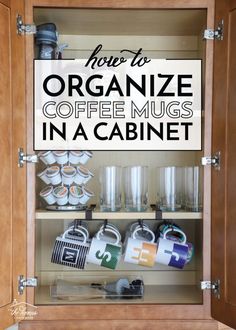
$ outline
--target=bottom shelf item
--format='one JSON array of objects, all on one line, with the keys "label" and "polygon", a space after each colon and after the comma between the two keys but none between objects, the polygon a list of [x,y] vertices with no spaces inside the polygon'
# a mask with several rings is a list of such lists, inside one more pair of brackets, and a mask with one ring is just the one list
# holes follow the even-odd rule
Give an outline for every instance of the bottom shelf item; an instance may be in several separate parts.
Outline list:
[{"label": "bottom shelf item", "polygon": [[56,280],[55,284],[50,286],[50,296],[54,299],[64,300],[69,301],[86,300],[97,299],[110,299],[114,300],[121,299],[139,299],[143,297],[144,291],[144,285],[142,280],[138,278],[132,279],[125,277],[120,278],[111,278],[110,280],[106,280],[97,278],[96,283],[87,281],[89,282],[75,283],[60,279]]},{"label": "bottom shelf item", "polygon": [[[82,285],[81,291],[85,294],[75,295],[69,294],[69,300],[68,297],[68,292],[67,293],[67,297],[62,295],[60,299],[58,295],[63,293],[55,290],[55,286],[51,285],[52,286],[39,286],[36,291],[35,300],[35,305],[55,305],[78,304],[126,304],[172,304],[170,305],[179,304],[202,304],[202,292],[198,286],[194,285],[145,285],[143,297],[135,299],[123,299],[116,295],[116,299],[104,299],[104,293],[98,288],[84,289],[86,288]],[[64,289],[68,290],[68,287]]]}]

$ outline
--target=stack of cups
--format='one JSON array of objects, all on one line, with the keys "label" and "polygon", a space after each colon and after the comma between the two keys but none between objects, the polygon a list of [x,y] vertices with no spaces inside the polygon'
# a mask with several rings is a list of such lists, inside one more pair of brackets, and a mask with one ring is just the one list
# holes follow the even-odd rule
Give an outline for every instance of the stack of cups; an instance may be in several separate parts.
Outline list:
[{"label": "stack of cups", "polygon": [[169,167],[164,167],[158,168],[158,182],[157,186],[159,187],[157,195],[157,202],[161,210],[166,211],[178,211],[182,209],[185,209],[192,212],[198,212],[202,211],[202,170],[199,166],[183,167],[176,167],[173,166]]}]

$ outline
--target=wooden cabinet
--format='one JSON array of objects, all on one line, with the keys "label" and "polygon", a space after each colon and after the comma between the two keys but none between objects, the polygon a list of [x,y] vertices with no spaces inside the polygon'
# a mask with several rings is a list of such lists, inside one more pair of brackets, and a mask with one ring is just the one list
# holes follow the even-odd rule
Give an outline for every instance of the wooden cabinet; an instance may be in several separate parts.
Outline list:
[{"label": "wooden cabinet", "polygon": [[[2,55],[3,73],[12,89],[6,88],[6,81],[0,81],[1,87],[2,126],[1,130],[3,145],[2,166],[6,174],[2,180],[3,189],[7,190],[10,181],[9,202],[1,201],[7,208],[1,208],[2,241],[7,237],[1,261],[4,274],[0,279],[0,287],[4,294],[0,305],[1,327],[5,328],[12,320],[7,309],[13,299],[37,306],[37,313],[32,320],[26,320],[20,323],[20,329],[61,329],[74,329],[101,328],[118,329],[124,326],[131,329],[201,329],[218,329],[217,320],[236,328],[235,309],[234,259],[235,255],[234,242],[234,149],[235,120],[233,110],[236,102],[234,94],[235,80],[235,1],[206,0],[144,1],[68,1],[60,0],[55,3],[45,0],[29,0],[10,4],[5,0],[0,6],[0,18],[7,29],[1,32],[5,39]],[[65,58],[86,57],[98,42],[104,44],[104,54],[116,54],[128,44],[135,49],[140,45],[146,55],[155,58],[201,58],[203,66],[203,152],[129,152],[129,158],[125,152],[96,152],[89,165],[96,175],[92,185],[97,197],[99,192],[98,175],[99,166],[113,164],[122,166],[136,164],[148,165],[151,170],[149,180],[150,191],[149,202],[155,204],[155,167],[163,165],[199,165],[202,155],[209,156],[221,151],[221,167],[219,171],[208,166],[204,167],[203,189],[204,193],[203,212],[188,212],[163,213],[163,218],[173,219],[183,227],[196,247],[196,253],[192,263],[184,270],[176,271],[158,265],[152,270],[138,269],[121,264],[117,270],[111,274],[94,267],[81,271],[71,271],[67,268],[50,263],[50,255],[55,238],[73,219],[84,219],[85,212],[65,212],[47,211],[38,196],[41,186],[36,174],[42,168],[42,164],[25,164],[23,168],[17,168],[17,147],[23,147],[27,154],[33,154],[33,60],[35,56],[33,35],[17,35],[15,29],[15,18],[17,13],[22,14],[24,22],[38,24],[51,21],[57,24],[60,34],[60,41],[70,44],[64,54]],[[143,277],[147,287],[143,300],[125,301],[108,301],[104,300],[86,301],[79,299],[73,302],[51,299],[50,287],[57,277],[74,281],[84,276],[94,282],[100,276],[114,276],[138,274]],[[105,213],[96,208],[93,212],[93,220],[88,223],[92,233],[99,223],[106,219],[119,226],[123,234],[128,224],[137,219],[146,219],[153,228],[156,224],[155,212],[150,210],[139,214],[130,212]],[[224,20],[224,40],[202,40],[202,31],[207,28],[214,29],[220,20]],[[23,295],[17,296],[17,274],[29,278],[38,276],[38,288],[26,288]],[[200,291],[199,287],[202,280],[220,280],[220,298],[209,290]],[[92,202],[99,204],[96,196]],[[11,171],[7,170],[11,163]]]}]

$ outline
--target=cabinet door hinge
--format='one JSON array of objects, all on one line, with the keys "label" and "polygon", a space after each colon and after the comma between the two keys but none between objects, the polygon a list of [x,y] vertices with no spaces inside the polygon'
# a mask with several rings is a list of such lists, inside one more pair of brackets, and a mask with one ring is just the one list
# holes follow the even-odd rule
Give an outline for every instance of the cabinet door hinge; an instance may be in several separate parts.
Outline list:
[{"label": "cabinet door hinge", "polygon": [[199,282],[201,283],[201,290],[212,290],[212,291],[214,295],[217,299],[220,299],[220,280],[216,280],[217,281],[203,281]]},{"label": "cabinet door hinge", "polygon": [[36,25],[34,24],[24,24],[23,21],[22,16],[18,14],[16,20],[17,33],[20,35],[27,34],[35,34],[36,32]]},{"label": "cabinet door hinge", "polygon": [[18,294],[21,295],[23,294],[25,286],[26,287],[37,287],[37,280],[36,276],[35,278],[24,278],[24,276],[23,275],[19,275],[18,278]]},{"label": "cabinet door hinge", "polygon": [[207,165],[212,165],[216,170],[220,170],[220,157],[221,155],[219,150],[214,156],[210,156],[202,157],[201,160],[202,165],[206,166]]},{"label": "cabinet door hinge", "polygon": [[210,40],[223,40],[224,32],[224,22],[225,21],[221,20],[218,25],[216,29],[217,30],[209,29],[204,30],[203,37],[203,39]]},{"label": "cabinet door hinge", "polygon": [[32,155],[28,155],[24,153],[23,148],[18,148],[18,167],[23,167],[23,166],[25,162],[32,163],[37,163],[38,161],[38,156],[36,154]]}]

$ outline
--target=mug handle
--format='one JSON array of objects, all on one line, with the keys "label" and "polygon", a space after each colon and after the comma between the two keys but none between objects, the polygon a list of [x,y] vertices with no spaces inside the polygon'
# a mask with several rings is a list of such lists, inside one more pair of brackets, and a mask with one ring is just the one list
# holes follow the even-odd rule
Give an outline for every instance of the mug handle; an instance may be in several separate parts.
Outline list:
[{"label": "mug handle", "polygon": [[150,233],[152,237],[151,241],[150,242],[150,243],[154,243],[155,239],[155,236],[153,232],[147,227],[142,227],[144,228],[140,227],[138,227],[133,231],[132,236],[133,237],[131,238],[136,239],[136,233],[141,230],[143,230]]},{"label": "mug handle", "polygon": [[[89,238],[89,233],[87,229],[81,225],[77,225],[79,226],[76,226],[76,230],[77,229],[84,231],[85,235],[86,233],[87,238]],[[68,229],[74,230],[74,226],[72,226]]]},{"label": "mug handle", "polygon": [[[116,242],[113,244],[118,245],[120,241],[120,239],[119,234],[113,229],[109,228],[105,228],[105,231],[113,233],[116,237]],[[99,241],[100,239],[100,233],[101,235],[104,231],[104,229],[101,229],[97,232],[96,237]]]},{"label": "mug handle", "polygon": [[[118,228],[115,228],[117,227],[113,225],[108,223],[109,224],[106,224],[105,228],[107,228],[111,229],[116,232],[119,237],[119,241],[121,241],[121,235],[119,231],[118,232]],[[103,230],[104,232],[104,225],[102,225],[99,230]]]},{"label": "mug handle", "polygon": [[180,233],[183,237],[183,242],[179,243],[182,244],[186,244],[187,239],[186,235],[181,229],[175,228],[170,228],[168,229],[164,232],[163,239],[167,239],[166,237],[167,233],[175,231],[173,232],[177,232]]},{"label": "mug handle", "polygon": [[77,232],[81,233],[84,238],[83,244],[84,243],[86,243],[87,237],[84,231],[80,229],[74,228],[72,229],[71,227],[63,233],[62,238],[65,239],[65,235],[72,231],[73,229],[73,231],[77,231]]}]

